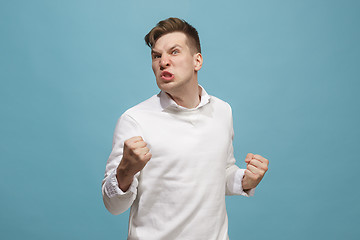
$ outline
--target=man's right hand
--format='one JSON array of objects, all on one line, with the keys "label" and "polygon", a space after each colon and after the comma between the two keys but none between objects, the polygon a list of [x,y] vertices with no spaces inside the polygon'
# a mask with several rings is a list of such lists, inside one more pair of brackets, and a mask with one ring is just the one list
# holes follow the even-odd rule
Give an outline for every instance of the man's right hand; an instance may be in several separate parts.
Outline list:
[{"label": "man's right hand", "polygon": [[140,136],[136,136],[129,139],[124,142],[123,157],[117,169],[117,173],[116,175],[119,187],[123,192],[127,191],[131,184],[134,176],[136,173],[142,170],[151,158],[152,156],[147,147],[147,145]]}]

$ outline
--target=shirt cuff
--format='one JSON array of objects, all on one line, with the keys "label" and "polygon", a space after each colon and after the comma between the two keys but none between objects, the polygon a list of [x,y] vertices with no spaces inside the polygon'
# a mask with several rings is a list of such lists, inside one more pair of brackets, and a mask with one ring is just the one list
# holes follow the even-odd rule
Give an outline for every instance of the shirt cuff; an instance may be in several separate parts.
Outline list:
[{"label": "shirt cuff", "polygon": [[235,172],[234,177],[234,190],[239,193],[239,195],[245,196],[247,197],[254,196],[255,190],[255,188],[254,188],[244,191],[242,187],[242,180],[244,176],[245,169],[239,169]]},{"label": "shirt cuff", "polygon": [[131,194],[136,194],[136,188],[137,184],[136,183],[137,181],[135,177],[134,177],[132,182],[128,190],[124,192],[119,188],[118,183],[116,176],[116,170],[114,170],[107,179],[105,183],[105,191],[109,198],[116,197],[114,196],[125,197],[133,195]]}]

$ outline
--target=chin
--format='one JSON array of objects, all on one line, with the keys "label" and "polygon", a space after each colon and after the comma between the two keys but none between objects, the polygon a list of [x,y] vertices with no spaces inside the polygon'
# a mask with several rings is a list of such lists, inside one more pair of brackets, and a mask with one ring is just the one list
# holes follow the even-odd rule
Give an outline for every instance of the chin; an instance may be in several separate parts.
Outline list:
[{"label": "chin", "polygon": [[174,82],[163,82],[158,81],[157,84],[160,90],[161,89],[163,91],[167,92],[175,88],[176,87]]}]

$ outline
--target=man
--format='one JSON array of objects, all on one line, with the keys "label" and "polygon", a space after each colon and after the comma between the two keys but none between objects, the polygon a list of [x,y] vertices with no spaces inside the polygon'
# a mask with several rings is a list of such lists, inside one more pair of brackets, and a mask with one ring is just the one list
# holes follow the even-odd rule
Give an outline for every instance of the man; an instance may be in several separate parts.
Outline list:
[{"label": "man", "polygon": [[107,163],[105,175],[102,185],[102,193],[105,206],[113,214],[119,214],[131,207],[130,214],[128,239],[165,240],[179,239],[190,240],[223,240],[228,239],[228,226],[225,202],[225,194],[251,196],[267,170],[268,160],[260,156],[249,153],[246,158],[247,169],[239,169],[235,164],[232,141],[233,137],[232,115],[230,106],[216,97],[209,96],[203,88],[198,85],[198,72],[202,66],[203,60],[197,31],[185,21],[175,18],[170,18],[160,22],[146,35],[145,40],[151,49],[152,67],[160,93],[126,111],[118,120],[113,138],[113,148]]}]

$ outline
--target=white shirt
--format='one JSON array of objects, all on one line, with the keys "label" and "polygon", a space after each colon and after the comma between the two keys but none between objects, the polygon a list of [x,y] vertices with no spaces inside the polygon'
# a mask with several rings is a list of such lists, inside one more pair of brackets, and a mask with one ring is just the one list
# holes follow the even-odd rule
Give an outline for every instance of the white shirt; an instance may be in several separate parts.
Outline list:
[{"label": "white shirt", "polygon": [[[215,97],[209,96],[202,87],[200,104],[196,108],[190,109],[178,106],[164,91],[127,110],[119,119],[115,129],[113,141],[113,148],[106,166],[105,176],[102,185],[102,193],[105,206],[113,214],[119,214],[131,207],[130,214],[128,239],[165,240],[179,239],[190,240],[228,240],[228,222],[225,204],[225,195],[237,195],[250,196],[254,195],[254,189],[244,193],[241,182],[245,171],[236,166],[233,154],[233,131],[232,114],[230,105]],[[124,193],[118,186],[116,176],[116,169],[122,158],[124,141],[135,136],[142,136],[152,153],[152,157],[143,170],[136,174],[129,189]]]}]

